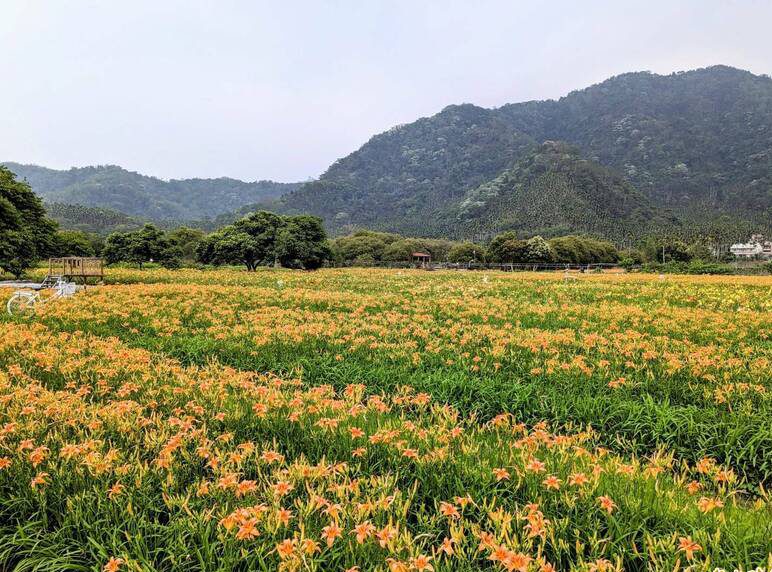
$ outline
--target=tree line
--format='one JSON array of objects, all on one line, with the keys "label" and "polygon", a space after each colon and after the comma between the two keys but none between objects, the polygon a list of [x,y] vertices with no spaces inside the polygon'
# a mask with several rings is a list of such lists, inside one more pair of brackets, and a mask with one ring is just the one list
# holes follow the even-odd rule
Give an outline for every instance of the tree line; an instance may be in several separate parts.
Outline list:
[{"label": "tree line", "polygon": [[500,233],[484,244],[467,241],[407,237],[392,233],[363,230],[329,240],[320,218],[306,215],[284,216],[264,211],[252,213],[210,234],[198,229],[182,227],[166,231],[149,224],[130,232],[113,232],[105,238],[97,234],[74,230],[61,230],[46,214],[45,207],[26,182],[18,181],[8,169],[0,167],[0,271],[20,276],[39,260],[49,256],[102,256],[108,264],[131,263],[141,266],[151,262],[173,269],[184,264],[243,265],[251,272],[261,265],[313,270],[325,265],[369,265],[381,263],[410,261],[414,252],[426,252],[436,261],[456,263],[492,262],[497,263],[560,263],[585,264],[618,262],[625,266],[676,265],[680,270],[685,264],[697,261],[713,263],[731,258],[731,254],[725,253],[719,258],[710,239],[698,240],[688,244],[675,237],[667,236],[650,237],[639,242],[635,247],[620,251],[612,243],[592,237],[568,235],[546,239],[540,236],[520,237],[513,231]]},{"label": "tree line", "polygon": [[410,260],[414,252],[428,253],[434,261],[456,263],[490,262],[495,263],[570,263],[574,264],[611,263],[618,261],[619,253],[612,243],[592,238],[580,236],[564,236],[547,240],[538,235],[527,239],[519,238],[514,231],[502,232],[485,245],[468,241],[454,241],[439,239],[406,238],[396,234],[361,230],[350,235],[332,240],[333,261],[340,264],[353,265],[366,265]]},{"label": "tree line", "polygon": [[102,256],[109,265],[123,262],[137,264],[141,267],[151,262],[175,269],[184,263],[196,262],[206,264],[244,264],[250,271],[262,264],[279,264],[286,267],[312,270],[320,267],[331,258],[330,245],[320,218],[309,216],[281,216],[266,212],[253,213],[209,235],[200,230],[182,227],[167,232],[149,224],[130,232],[113,232],[104,239],[98,234],[75,230],[60,230],[56,222],[48,217],[43,203],[26,182],[17,180],[13,172],[0,165],[0,272],[22,277],[27,269],[46,257],[75,256]]},{"label": "tree line", "polygon": [[168,268],[176,268],[185,263],[196,263],[208,265],[244,265],[248,271],[254,271],[260,266],[281,266],[287,268],[313,270],[320,268],[330,257],[330,250],[326,233],[320,218],[306,215],[292,216],[281,216],[263,210],[249,215],[208,235],[197,229],[182,227],[169,231],[161,230],[148,223],[141,229],[131,232],[114,232],[106,238],[102,255],[108,264],[123,262],[139,264],[140,268],[146,263],[154,262]]},{"label": "tree line", "polygon": [[412,253],[421,252],[429,254],[434,262],[467,263],[583,264],[616,263],[626,267],[638,266],[657,270],[678,269],[690,271],[684,264],[700,264],[703,271],[720,270],[715,263],[732,261],[735,257],[726,251],[718,253],[714,240],[706,236],[688,243],[674,235],[650,236],[625,249],[620,249],[611,242],[589,236],[567,235],[546,239],[540,236],[521,236],[514,231],[502,232],[485,243],[404,237],[397,234],[366,230],[360,230],[348,235],[331,240],[332,263],[340,265],[378,265],[411,260]]}]

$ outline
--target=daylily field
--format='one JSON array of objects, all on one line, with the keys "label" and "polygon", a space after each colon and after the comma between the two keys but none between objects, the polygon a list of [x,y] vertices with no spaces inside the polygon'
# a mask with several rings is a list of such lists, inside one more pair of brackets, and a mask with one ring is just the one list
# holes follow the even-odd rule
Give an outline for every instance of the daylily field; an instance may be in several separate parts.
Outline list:
[{"label": "daylily field", "polygon": [[[394,571],[702,570],[772,568],[772,324],[772,278],[553,274],[350,269],[317,271],[139,270],[109,269],[106,284],[46,305],[33,318],[0,317],[0,571],[390,570]],[[12,292],[0,290],[2,305]]]}]

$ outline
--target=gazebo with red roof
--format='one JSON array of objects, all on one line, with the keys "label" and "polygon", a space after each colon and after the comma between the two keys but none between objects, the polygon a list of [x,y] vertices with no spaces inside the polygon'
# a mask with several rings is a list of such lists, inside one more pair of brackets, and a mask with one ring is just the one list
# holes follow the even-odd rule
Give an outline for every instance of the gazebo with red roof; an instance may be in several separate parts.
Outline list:
[{"label": "gazebo with red roof", "polygon": [[427,253],[421,252],[412,252],[412,259],[416,266],[417,267],[426,268],[430,264],[431,260],[431,255]]}]

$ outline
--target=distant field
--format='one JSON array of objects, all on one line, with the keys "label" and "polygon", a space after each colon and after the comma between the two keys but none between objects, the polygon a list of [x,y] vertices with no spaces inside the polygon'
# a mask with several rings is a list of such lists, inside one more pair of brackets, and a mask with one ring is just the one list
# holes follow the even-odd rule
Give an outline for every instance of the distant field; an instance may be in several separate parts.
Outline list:
[{"label": "distant field", "polygon": [[772,566],[772,505],[766,491],[772,484],[772,277],[708,277],[519,273],[347,269],[308,273],[285,271],[110,270],[108,284],[50,304],[31,320],[0,318],[0,569],[99,570],[108,563],[117,570],[348,570],[432,570],[664,569]]}]

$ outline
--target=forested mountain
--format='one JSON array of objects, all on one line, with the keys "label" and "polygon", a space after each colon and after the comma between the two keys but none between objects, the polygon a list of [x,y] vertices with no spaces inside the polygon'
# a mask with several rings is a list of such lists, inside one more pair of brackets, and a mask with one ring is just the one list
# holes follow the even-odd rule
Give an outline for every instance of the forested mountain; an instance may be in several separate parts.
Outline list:
[{"label": "forested mountain", "polygon": [[[511,128],[505,117],[493,114],[488,110],[471,105],[449,106],[435,116],[397,127],[375,136],[356,152],[334,163],[320,179],[309,183],[279,200],[279,209],[295,213],[307,212],[324,217],[329,229],[334,232],[357,226],[416,234],[427,233],[426,224],[435,223],[439,212],[455,201],[462,199],[466,190],[473,188],[494,177],[507,168],[534,146],[534,139]],[[431,232],[440,235],[450,230],[441,224]]]},{"label": "forested mountain", "polygon": [[462,201],[454,207],[459,235],[475,235],[513,230],[524,236],[540,235],[553,236],[575,233],[596,234],[619,240],[631,235],[643,235],[678,224],[678,220],[663,209],[658,209],[639,191],[617,173],[581,156],[577,148],[561,143],[548,141],[492,180],[468,192]]},{"label": "forested mountain", "polygon": [[[624,74],[556,100],[524,102],[489,110],[468,104],[449,106],[436,115],[393,128],[374,137],[355,152],[335,162],[318,180],[300,185],[264,181],[249,183],[227,178],[164,181],[111,166],[79,168],[62,171],[11,163],[6,164],[48,203],[57,203],[53,217],[70,221],[84,213],[108,224],[124,216],[161,221],[198,221],[203,229],[225,224],[254,209],[266,208],[286,214],[310,213],[324,217],[328,230],[336,235],[360,227],[426,236],[481,237],[505,228],[548,234],[588,232],[614,239],[637,238],[652,230],[708,234],[731,240],[744,237],[750,231],[772,232],[772,79],[723,65],[665,76],[644,72]],[[109,209],[119,213],[65,211],[63,204]]]},{"label": "forested mountain", "polygon": [[116,231],[124,232],[141,228],[146,221],[114,210],[98,207],[90,207],[61,203],[45,203],[44,207],[49,217],[56,221],[64,229],[104,234]]},{"label": "forested mountain", "polygon": [[[625,210],[637,224],[623,228],[631,238],[647,227],[638,220],[652,209],[677,230],[698,228],[710,232],[715,225],[743,227],[769,231],[772,226],[772,79],[724,66],[662,76],[646,72],[624,74],[557,100],[526,102],[489,110],[469,105],[451,106],[434,116],[378,134],[357,151],[333,164],[321,178],[279,199],[280,210],[322,215],[334,234],[359,226],[416,234],[445,235],[493,230],[508,221],[516,226],[529,217],[511,211],[516,204],[504,199],[494,202],[473,225],[464,209],[486,181],[496,189],[514,175],[509,170],[545,141],[564,141],[577,147],[582,156],[617,172],[603,174],[608,181],[623,178],[640,192],[627,195]],[[577,193],[569,187],[574,179],[563,175],[560,184],[545,195],[532,191],[546,217],[571,232],[587,226],[575,210]],[[630,201],[646,200],[633,209]],[[616,182],[610,189],[622,189]]]},{"label": "forested mountain", "polygon": [[132,172],[116,166],[104,166],[75,168],[65,171],[54,170],[32,165],[4,163],[20,179],[26,179],[34,191],[48,203],[63,203],[106,208],[130,215],[161,221],[166,220],[186,220],[213,217],[249,204],[276,198],[289,191],[296,189],[299,185],[268,181],[248,182],[227,178],[209,179],[190,179],[166,181]]},{"label": "forested mountain", "polygon": [[557,139],[577,145],[590,157],[621,172],[643,192],[659,203],[689,209],[707,204],[750,216],[772,209],[772,79],[725,66],[714,67],[664,76],[644,72],[624,74],[583,90],[572,93],[558,101],[507,105],[494,112],[507,115],[512,126],[538,140]]}]

